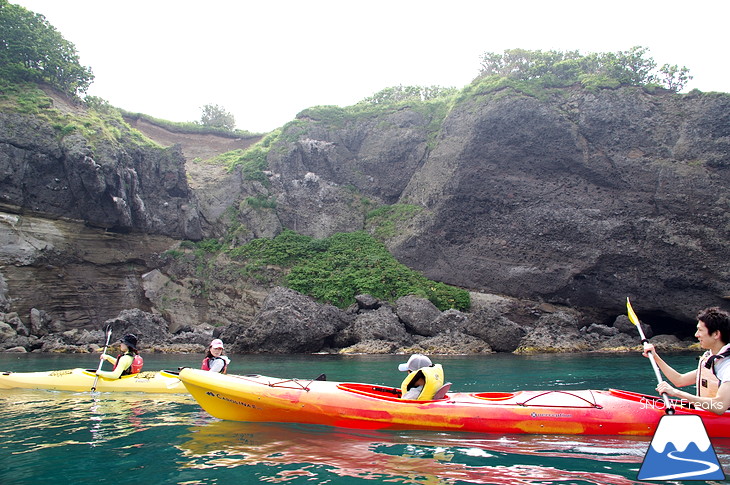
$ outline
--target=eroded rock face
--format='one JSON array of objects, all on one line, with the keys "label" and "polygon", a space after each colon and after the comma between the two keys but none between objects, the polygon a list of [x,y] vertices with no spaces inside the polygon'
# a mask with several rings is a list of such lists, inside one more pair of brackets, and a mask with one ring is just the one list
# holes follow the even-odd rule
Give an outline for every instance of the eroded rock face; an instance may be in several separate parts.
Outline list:
[{"label": "eroded rock face", "polygon": [[435,305],[429,301],[425,299],[412,296],[406,296],[398,299],[395,303],[396,312],[399,318],[412,333],[425,336],[432,336],[438,333],[435,328],[435,322],[441,313]]},{"label": "eroded rock face", "polygon": [[497,308],[491,307],[477,309],[471,313],[462,328],[465,333],[480,338],[485,341],[490,343],[492,349],[497,352],[513,352],[519,347],[520,343],[527,332],[523,327],[505,317]]},{"label": "eroded rock face", "polygon": [[[7,322],[25,349],[39,349],[44,338],[72,330],[92,332],[127,308],[162,316],[171,334],[198,325],[218,325],[246,351],[274,351],[280,339],[274,331],[295,332],[288,351],[305,352],[337,346],[396,350],[429,342],[458,341],[445,335],[466,335],[470,348],[512,351],[518,348],[563,348],[539,318],[557,313],[554,306],[576,309],[577,335],[589,347],[610,339],[619,347],[633,328],[606,324],[625,312],[625,296],[631,296],[642,316],[649,320],[656,335],[673,331],[666,322],[673,321],[691,335],[697,310],[713,304],[728,308],[730,277],[728,237],[730,228],[730,94],[683,94],[623,88],[591,92],[570,88],[539,98],[507,90],[463,97],[445,115],[410,107],[331,122],[304,117],[286,128],[268,156],[267,181],[247,180],[241,172],[208,171],[198,166],[190,183],[185,166],[190,147],[139,148],[136,144],[90,143],[77,133],[62,136],[40,117],[0,112],[0,228],[0,312],[17,315]],[[353,312],[328,310],[292,297],[299,307],[273,302],[261,306],[272,288],[236,276],[235,261],[217,260],[214,271],[200,273],[195,262],[159,257],[183,239],[219,237],[235,224],[235,245],[287,229],[322,238],[339,231],[370,229],[366,216],[372,208],[393,203],[416,205],[419,211],[395,224],[385,243],[399,261],[435,280],[505,298],[466,312],[434,312],[427,302],[368,302],[364,295]],[[301,311],[303,332],[285,311]],[[380,325],[399,338],[381,340]],[[261,208],[246,202],[251,198],[265,202]],[[314,321],[324,310],[328,324]],[[541,302],[537,304],[512,304],[519,300]],[[43,325],[33,331],[31,318]],[[354,321],[367,322],[357,331]]]},{"label": "eroded rock face", "polygon": [[586,351],[591,350],[585,340],[580,338],[579,325],[577,320],[574,316],[560,312],[555,314],[545,315],[539,319],[534,329],[521,340],[519,351],[523,353],[540,352],[547,352]]},{"label": "eroded rock face", "polygon": [[365,341],[376,340],[389,341],[394,343],[399,346],[407,344],[410,340],[404,324],[398,317],[390,306],[382,306],[376,309],[361,311],[355,317],[352,323],[344,329],[335,341],[335,345],[339,347],[345,347]]},{"label": "eroded rock face", "polygon": [[[730,95],[704,94],[679,95],[661,90],[651,93],[636,87],[592,92],[569,88],[543,100],[508,90],[469,97],[459,102],[439,124],[439,134],[429,142],[423,135],[435,118],[403,109],[376,119],[362,117],[336,126],[305,118],[295,128],[299,139],[279,149],[268,159],[281,185],[276,187],[292,202],[281,210],[285,226],[295,228],[294,220],[310,222],[296,225],[298,231],[319,235],[314,218],[344,217],[343,213],[320,203],[314,212],[305,193],[289,190],[290,184],[308,179],[331,184],[331,189],[350,187],[380,203],[409,203],[423,208],[414,216],[400,223],[386,243],[398,260],[438,281],[470,289],[602,311],[606,316],[623,313],[627,294],[640,301],[643,311],[655,315],[659,326],[663,317],[691,323],[698,308],[715,305],[726,306],[730,283],[727,259],[730,216],[730,145]],[[360,208],[352,205],[350,221],[360,217]]]},{"label": "eroded rock face", "polygon": [[663,311],[679,319],[691,320],[699,307],[727,304],[722,299],[730,293],[727,269],[730,173],[727,137],[730,133],[730,96],[679,97],[668,94],[648,94],[635,88],[593,93],[577,92],[562,102],[545,102],[522,96],[476,98],[455,108],[443,123],[443,136],[400,199],[406,202],[424,201],[427,208],[411,226],[417,229],[389,245],[396,257],[434,279],[469,288],[518,297],[537,298],[574,307],[592,307],[621,312],[626,295],[636,296],[645,311]]},{"label": "eroded rock face", "polygon": [[58,140],[56,132],[46,123],[33,116],[11,113],[0,113],[0,204],[59,217],[82,220],[91,225],[122,232],[142,232],[196,240],[202,237],[199,214],[195,197],[186,180],[185,160],[179,147],[162,148],[114,145],[100,141],[94,149],[82,135],[72,134]]},{"label": "eroded rock face", "polygon": [[[285,226],[316,237],[361,227],[363,208],[347,198],[356,192],[382,204],[407,203],[423,208],[413,217],[401,222],[386,244],[399,260],[430,278],[466,288],[596,310],[608,316],[623,313],[625,296],[632,295],[660,326],[662,316],[691,323],[698,308],[726,304],[730,288],[726,258],[730,208],[726,195],[730,186],[729,95],[679,95],[660,90],[653,93],[634,88],[589,92],[578,89],[564,89],[546,100],[506,91],[470,97],[453,107],[445,119],[404,109],[377,117],[361,117],[336,125],[305,117],[285,138],[297,138],[274,149],[268,159],[272,174],[272,197],[276,197],[278,219]],[[430,139],[423,135],[438,123],[439,135]]]},{"label": "eroded rock face", "polygon": [[[149,311],[152,305],[145,296],[141,277],[161,254],[176,242],[168,237],[140,234],[121,234],[87,226],[78,222],[4,213],[0,212],[0,272],[4,284],[0,286],[0,300],[5,300],[7,309],[14,312],[31,327],[37,326],[36,336],[76,328],[98,329],[104,321],[117,315],[123,310],[134,308]],[[53,327],[40,323],[46,320],[54,322]]]},{"label": "eroded rock face", "polygon": [[221,335],[222,339],[232,342],[232,352],[247,353],[274,353],[278,354],[319,352],[325,345],[325,341],[347,325],[349,320],[345,313],[334,306],[318,304],[312,299],[289,289],[277,287],[269,295],[263,303],[259,312],[251,323],[247,325],[235,324],[227,327]]}]

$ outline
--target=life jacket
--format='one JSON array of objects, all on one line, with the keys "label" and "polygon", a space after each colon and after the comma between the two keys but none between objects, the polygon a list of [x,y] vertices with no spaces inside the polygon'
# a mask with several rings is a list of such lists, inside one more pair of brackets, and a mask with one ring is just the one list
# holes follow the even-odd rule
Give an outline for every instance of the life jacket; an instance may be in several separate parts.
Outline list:
[{"label": "life jacket", "polygon": [[130,352],[126,354],[122,354],[118,355],[114,368],[115,370],[120,360],[124,355],[133,355],[133,360],[131,365],[121,373],[120,377],[126,375],[136,374],[142,371],[143,365],[143,358],[139,355]]},{"label": "life jacket", "polygon": [[721,383],[715,372],[715,361],[727,357],[730,353],[730,348],[718,354],[712,354],[707,350],[700,359],[698,366],[696,383],[697,395],[701,397],[716,397],[718,389]]},{"label": "life jacket", "polygon": [[436,364],[431,366],[422,368],[414,372],[409,373],[403,381],[401,385],[401,391],[403,396],[411,388],[415,386],[415,383],[421,376],[424,377],[425,383],[422,391],[416,400],[432,400],[436,392],[444,383],[444,374],[441,364]]},{"label": "life jacket", "polygon": [[221,359],[224,363],[224,365],[220,373],[225,374],[227,373],[227,370],[228,362],[224,359],[220,357],[206,357],[202,362],[201,369],[204,370],[209,371],[211,367],[211,364],[217,359]]}]

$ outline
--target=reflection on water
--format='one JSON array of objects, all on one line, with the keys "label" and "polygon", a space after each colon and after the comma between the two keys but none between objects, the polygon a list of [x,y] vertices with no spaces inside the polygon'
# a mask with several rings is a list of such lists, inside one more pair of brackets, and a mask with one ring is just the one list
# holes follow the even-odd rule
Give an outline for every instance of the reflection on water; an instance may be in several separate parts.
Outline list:
[{"label": "reflection on water", "polygon": [[[636,483],[610,471],[616,468],[622,473],[638,471],[648,444],[648,440],[591,437],[575,440],[549,436],[490,436],[462,433],[347,431],[325,427],[257,424],[214,421],[189,428],[183,443],[178,446],[186,458],[186,467],[204,469],[229,468],[259,465],[275,469],[266,481],[284,481],[295,475],[312,477],[318,475],[314,468],[323,467],[339,477],[361,478],[408,483],[443,483],[461,481],[472,483],[546,483],[565,480],[599,484],[624,484]],[[573,460],[577,458],[587,461],[579,472],[560,467],[561,459]],[[553,466],[545,466],[548,457]],[[275,470],[287,464],[286,470]],[[520,455],[520,460],[514,460],[513,455]],[[301,464],[296,468],[290,468],[291,464]]]},{"label": "reflection on water", "polygon": [[[1,447],[12,460],[12,473],[0,474],[3,484],[9,476],[36,477],[35,483],[53,482],[58,465],[63,467],[65,480],[96,483],[111,479],[110,471],[139,474],[154,483],[215,483],[222,474],[232,481],[247,478],[270,483],[354,483],[359,481],[425,484],[447,483],[534,484],[561,483],[620,484],[637,483],[626,476],[635,476],[649,442],[645,439],[626,439],[607,437],[509,436],[458,433],[357,431],[315,426],[279,425],[226,422],[213,419],[185,395],[171,396],[70,393],[25,390],[0,394],[0,404],[7,411]],[[161,453],[167,456],[159,462],[154,458]],[[97,462],[104,464],[101,470],[91,465]]]},{"label": "reflection on water", "polygon": [[[176,403],[187,403],[193,406],[195,402],[190,395],[175,395],[169,396],[137,394],[105,393],[75,393],[59,391],[25,390],[9,390],[0,395],[0,404],[4,412],[3,437],[7,437],[6,444],[11,445],[14,454],[33,452],[39,449],[74,444],[87,444],[93,446],[111,437],[117,439],[154,426],[189,422],[172,408],[167,414],[164,409]],[[155,412],[154,420],[145,419],[150,412]],[[54,436],[60,439],[54,442],[48,442]],[[41,437],[46,443],[39,442]]]},{"label": "reflection on water", "polygon": [[140,437],[154,429],[187,425],[191,422],[182,408],[196,409],[195,401],[188,395],[166,395],[103,393],[76,393],[60,391],[25,390],[2,390],[0,394],[0,406],[3,410],[3,419],[0,425],[0,454],[5,458],[0,468],[0,483],[19,483],[33,479],[33,484],[58,483],[62,473],[63,479],[59,482],[102,483],[112,476],[106,474],[112,470],[125,472],[130,470],[134,450],[146,446]]}]

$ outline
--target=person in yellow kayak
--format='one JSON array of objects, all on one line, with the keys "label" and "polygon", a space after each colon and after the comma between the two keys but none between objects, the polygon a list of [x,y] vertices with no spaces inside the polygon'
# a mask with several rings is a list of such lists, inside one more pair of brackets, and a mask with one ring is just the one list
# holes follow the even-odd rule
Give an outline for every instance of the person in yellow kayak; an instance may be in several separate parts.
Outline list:
[{"label": "person in yellow kayak", "polygon": [[105,360],[115,365],[112,371],[104,371],[98,370],[95,374],[101,377],[109,379],[117,379],[124,375],[135,374],[141,372],[143,365],[143,360],[139,353],[137,346],[139,341],[134,334],[126,334],[120,341],[121,353],[116,358],[105,353],[100,356],[100,360]]},{"label": "person in yellow kayak", "polygon": [[207,351],[206,356],[202,362],[201,370],[204,370],[226,374],[230,360],[227,356],[223,355],[224,348],[223,343],[220,339],[214,339],[210,344]]},{"label": "person in yellow kayak", "polygon": [[416,400],[429,400],[433,399],[437,392],[444,384],[444,374],[441,364],[434,365],[427,356],[420,354],[412,354],[406,363],[399,364],[398,369],[408,373],[401,385],[401,399]]},{"label": "person in yellow kayak", "polygon": [[675,386],[680,387],[696,384],[696,395],[674,388],[663,380],[655,389],[661,394],[665,393],[686,402],[692,403],[695,407],[722,414],[730,407],[730,352],[730,313],[722,310],[718,307],[711,307],[701,310],[697,315],[697,329],[694,335],[698,340],[701,347],[707,351],[701,356],[697,369],[684,373],[679,373],[658,356],[654,345],[647,342],[644,343],[643,354],[646,358],[652,352],[659,368],[667,379]]}]

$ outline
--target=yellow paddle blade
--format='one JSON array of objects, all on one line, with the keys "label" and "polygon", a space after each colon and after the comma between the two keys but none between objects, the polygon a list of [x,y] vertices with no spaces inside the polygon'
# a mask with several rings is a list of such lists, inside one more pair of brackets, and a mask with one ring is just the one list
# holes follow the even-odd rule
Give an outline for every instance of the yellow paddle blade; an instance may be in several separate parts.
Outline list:
[{"label": "yellow paddle blade", "polygon": [[638,327],[640,324],[638,317],[634,311],[631,305],[629,298],[627,296],[627,301],[626,301],[628,317],[631,322]]}]

